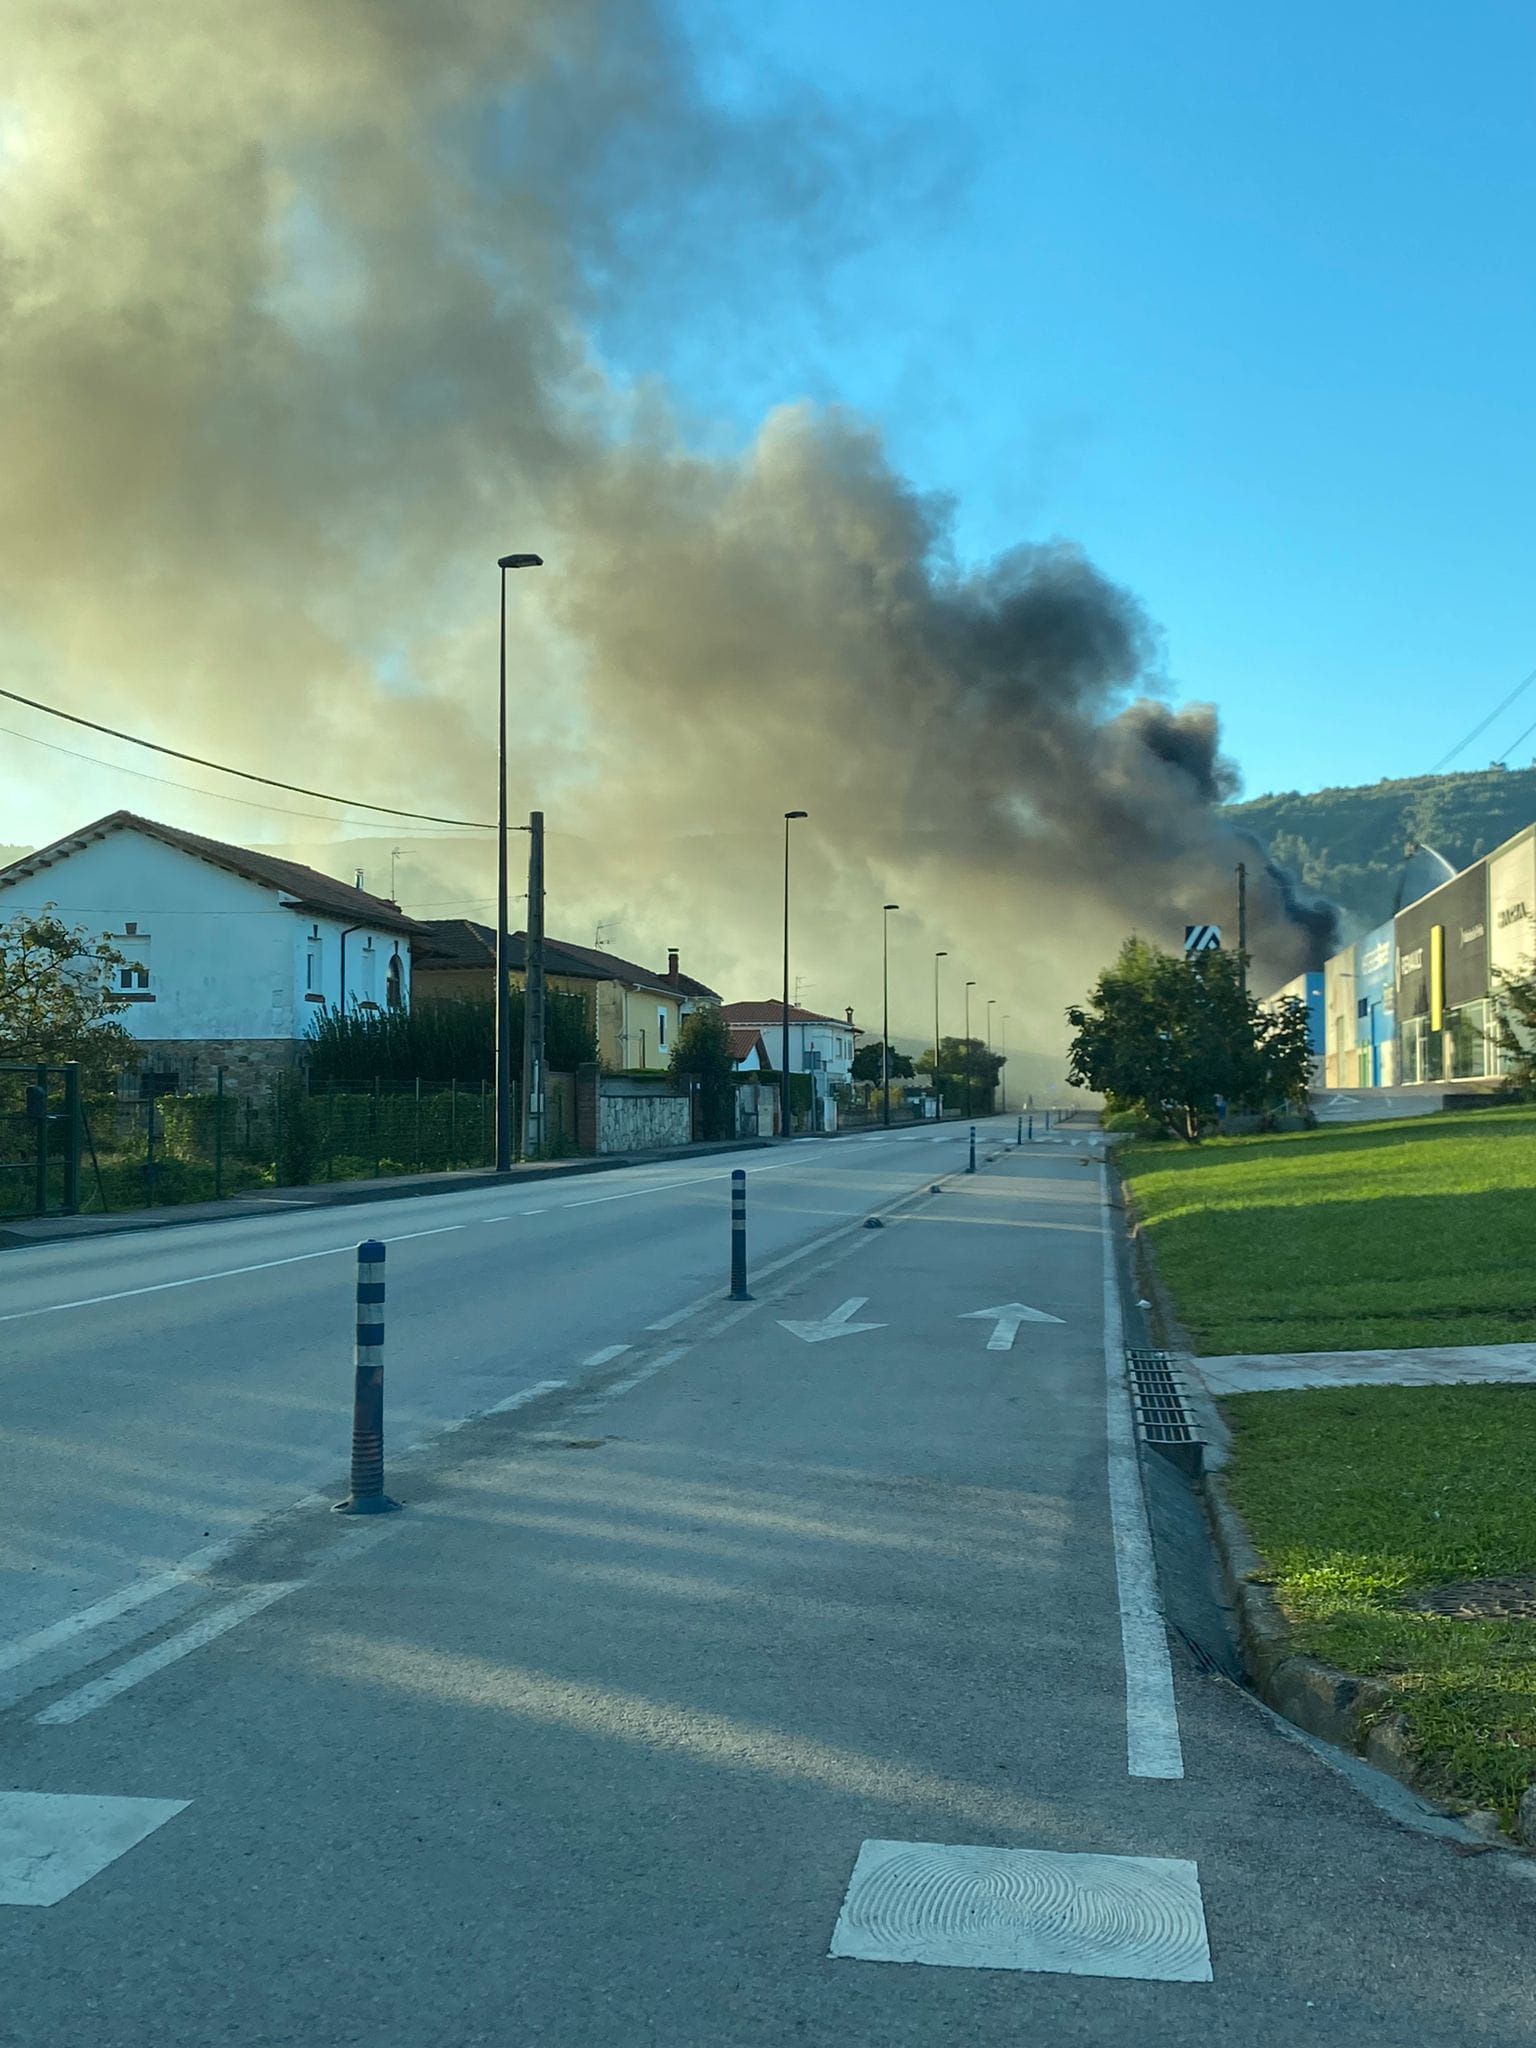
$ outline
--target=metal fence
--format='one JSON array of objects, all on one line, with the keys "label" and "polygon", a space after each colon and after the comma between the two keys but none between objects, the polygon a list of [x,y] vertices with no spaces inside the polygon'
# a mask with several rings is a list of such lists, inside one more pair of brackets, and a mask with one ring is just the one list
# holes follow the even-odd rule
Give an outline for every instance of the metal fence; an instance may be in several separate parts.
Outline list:
[{"label": "metal fence", "polygon": [[[435,1087],[417,1081],[311,1085],[299,1072],[241,1092],[221,1088],[204,1093],[122,1095],[86,1105],[80,1207],[88,1213],[215,1199],[267,1189],[491,1166],[494,1162],[494,1095],[488,1082]],[[548,1092],[548,1150],[557,1153],[574,1149],[574,1122],[568,1089],[555,1085]]]},{"label": "metal fence", "polygon": [[0,1062],[0,1216],[13,1217],[74,1213],[80,1202],[79,1176],[81,1109],[77,1068],[72,1064],[56,1065]]}]

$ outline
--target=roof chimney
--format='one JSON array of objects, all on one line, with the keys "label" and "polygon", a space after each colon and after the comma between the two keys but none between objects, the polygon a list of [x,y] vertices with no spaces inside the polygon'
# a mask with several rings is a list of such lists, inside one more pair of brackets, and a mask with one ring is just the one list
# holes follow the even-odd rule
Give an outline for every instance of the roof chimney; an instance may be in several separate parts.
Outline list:
[{"label": "roof chimney", "polygon": [[668,963],[667,978],[674,982],[678,979],[679,969],[679,954],[677,949],[673,948],[668,951]]},{"label": "roof chimney", "polygon": [[847,1024],[851,1029],[854,1024],[854,1011],[852,1006],[848,1006],[845,1011]]}]

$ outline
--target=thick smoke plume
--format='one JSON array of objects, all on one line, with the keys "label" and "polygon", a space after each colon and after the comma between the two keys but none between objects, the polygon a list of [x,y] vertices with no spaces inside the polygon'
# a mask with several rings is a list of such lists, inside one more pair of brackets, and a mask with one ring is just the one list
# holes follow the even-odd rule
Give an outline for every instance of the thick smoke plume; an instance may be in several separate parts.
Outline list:
[{"label": "thick smoke plume", "polygon": [[[773,989],[782,811],[808,809],[797,843],[797,963],[808,1002],[877,1023],[880,904],[903,903],[892,933],[895,1030],[919,1038],[931,1029],[932,952],[998,1002],[1013,1045],[1058,1043],[1060,1011],[1129,930],[1176,943],[1187,920],[1235,924],[1233,865],[1246,851],[1215,813],[1231,786],[1213,711],[1156,702],[1157,641],[1139,606],[1066,543],[1021,547],[979,573],[952,564],[945,507],[895,476],[867,422],[798,403],[772,413],[744,452],[709,455],[666,393],[607,375],[592,337],[624,328],[631,356],[661,318],[739,337],[754,298],[800,292],[857,237],[908,150],[874,124],[836,121],[801,93],[725,121],[701,95],[677,31],[641,0],[261,0],[139,0],[130,31],[108,0],[18,0],[7,15],[9,81],[0,85],[0,645],[19,688],[245,765],[425,809],[493,815],[496,554],[536,546],[550,566],[514,580],[514,805],[550,815],[550,928],[589,941],[596,919],[622,917],[616,949],[650,959],[679,943],[686,967],[736,996]],[[1252,865],[1250,933],[1262,980],[1312,964],[1326,928],[1261,861]],[[489,845],[406,841],[406,907],[485,909]],[[117,800],[238,839],[258,828],[252,813],[126,783]],[[5,777],[35,785],[48,757],[5,739]],[[61,770],[57,829],[81,822]],[[314,846],[325,832],[281,819],[282,837]]]}]

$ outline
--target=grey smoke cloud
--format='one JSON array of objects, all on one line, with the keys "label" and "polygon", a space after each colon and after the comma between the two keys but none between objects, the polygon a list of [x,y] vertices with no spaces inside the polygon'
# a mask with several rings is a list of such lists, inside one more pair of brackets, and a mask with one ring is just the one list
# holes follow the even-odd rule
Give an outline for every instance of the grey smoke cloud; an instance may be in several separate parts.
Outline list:
[{"label": "grey smoke cloud", "polygon": [[[625,904],[619,950],[653,956],[679,942],[692,970],[741,995],[773,987],[781,811],[809,809],[797,846],[797,961],[813,1003],[875,1017],[880,902],[907,906],[893,936],[898,1031],[931,1028],[931,951],[939,946],[1024,1026],[1055,1042],[1061,1009],[1131,927],[1165,940],[1228,909],[1241,846],[1214,814],[1232,784],[1212,710],[1158,702],[1158,639],[1138,604],[1066,542],[1022,548],[977,572],[953,564],[945,506],[895,474],[871,425],[840,411],[787,404],[735,455],[699,453],[667,392],[614,379],[593,349],[594,330],[747,319],[755,294],[800,292],[867,231],[878,190],[918,203],[954,166],[912,135],[787,92],[729,118],[706,103],[675,25],[643,0],[335,0],[140,2],[131,36],[107,0],[20,0],[7,17],[11,79],[0,87],[0,644],[23,686],[302,782],[327,774],[384,801],[489,813],[496,554],[536,545],[550,567],[515,584],[513,805],[550,815],[552,927],[577,936]],[[1271,872],[1251,892],[1260,973],[1279,979],[1306,964],[1319,939]],[[418,900],[485,899],[486,850],[446,840],[420,856]],[[239,838],[250,814],[129,790],[125,800]]]}]

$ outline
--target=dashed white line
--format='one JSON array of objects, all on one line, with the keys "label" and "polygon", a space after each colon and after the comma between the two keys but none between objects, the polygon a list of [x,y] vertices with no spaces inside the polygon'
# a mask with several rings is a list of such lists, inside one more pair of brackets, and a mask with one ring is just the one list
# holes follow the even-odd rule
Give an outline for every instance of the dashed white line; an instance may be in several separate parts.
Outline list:
[{"label": "dashed white line", "polygon": [[700,1312],[706,1305],[706,1301],[701,1299],[646,1325],[647,1330],[653,1332],[664,1332],[691,1318]]},{"label": "dashed white line", "polygon": [[580,1361],[582,1370],[598,1368],[632,1348],[628,1343],[617,1343],[601,1348]]},{"label": "dashed white line", "polygon": [[28,1635],[0,1647],[0,1673],[28,1663],[156,1599],[223,1561],[235,1547],[235,1539],[224,1539],[189,1554],[176,1566],[138,1581]]},{"label": "dashed white line", "polygon": [[[506,1413],[527,1405],[547,1394],[564,1389],[569,1383],[562,1379],[551,1379],[539,1382],[510,1395],[493,1404],[484,1412],[489,1415]],[[618,1346],[614,1350],[621,1351],[630,1347]],[[605,1354],[599,1353],[596,1357],[600,1358]]]},{"label": "dashed white line", "polygon": [[256,1587],[106,1674],[56,1701],[32,1717],[36,1725],[51,1726],[68,1725],[97,1710],[143,1680],[221,1636],[246,1619],[296,1590],[302,1581],[288,1581]]}]

